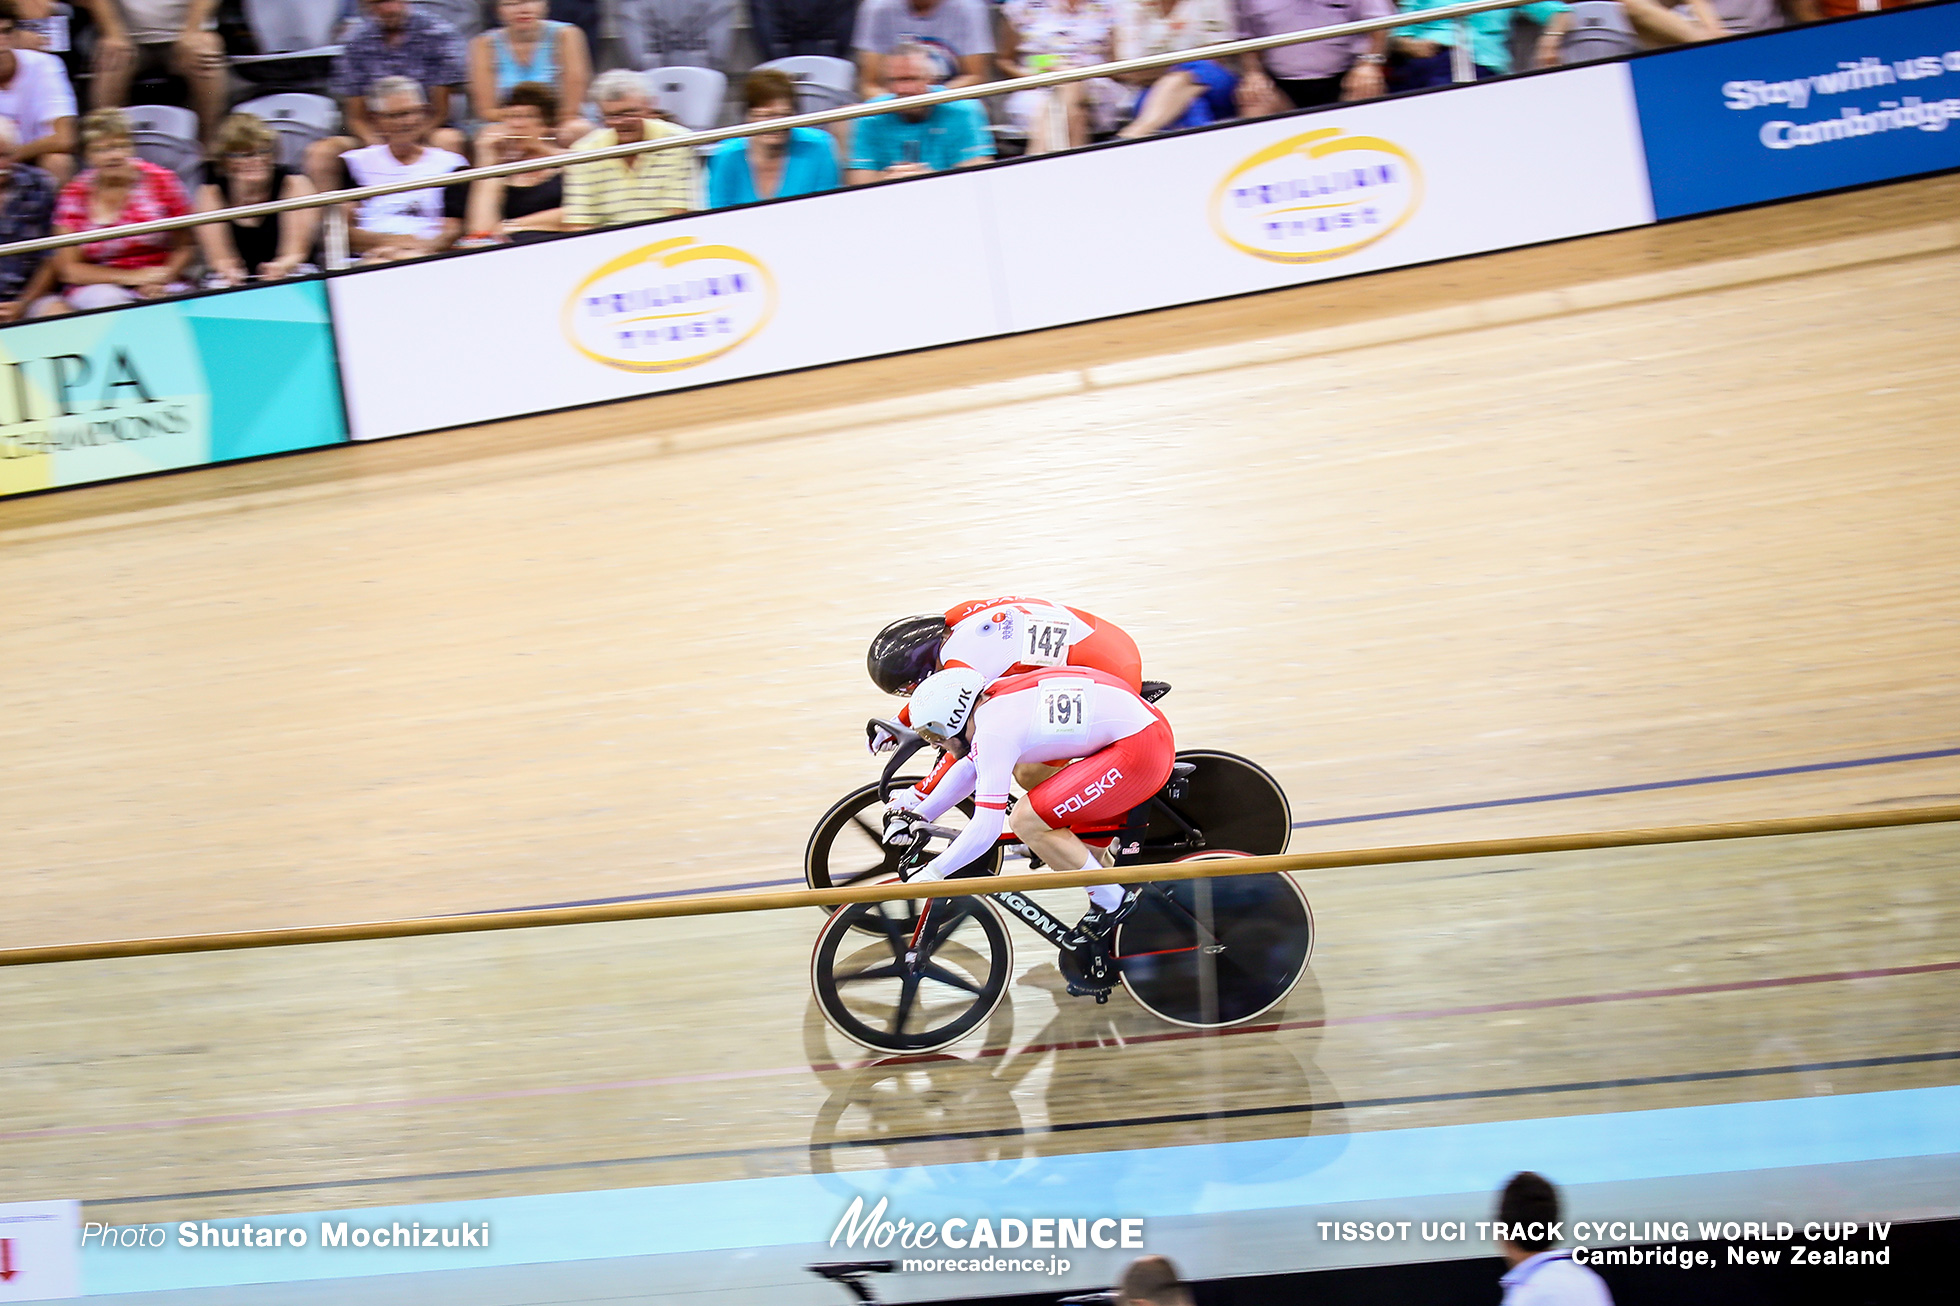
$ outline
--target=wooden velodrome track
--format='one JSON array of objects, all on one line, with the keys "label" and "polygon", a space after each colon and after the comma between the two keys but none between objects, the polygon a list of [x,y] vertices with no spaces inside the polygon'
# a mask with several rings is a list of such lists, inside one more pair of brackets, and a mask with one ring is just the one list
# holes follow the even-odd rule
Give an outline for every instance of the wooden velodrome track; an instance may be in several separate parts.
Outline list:
[{"label": "wooden velodrome track", "polygon": [[[1138,636],[1180,739],[1262,759],[1294,796],[1295,851],[1885,808],[1960,797],[1959,486],[1960,178],[1946,178],[1488,258],[591,411],[0,504],[9,587],[0,785],[7,822],[0,946],[486,910],[791,879],[815,816],[865,775],[863,645],[886,618],[986,592],[1049,594],[1117,618]],[[0,1193],[88,1199],[90,1220],[182,1219],[1929,1085],[1956,1075],[1960,829],[1938,826],[1722,845],[1343,870],[1308,879],[1322,933],[1313,970],[1273,1027],[1204,1041],[1174,1035],[1126,1004],[1055,1003],[1056,975],[1021,935],[1022,976],[989,1039],[924,1066],[870,1067],[826,1032],[806,996],[811,911],[0,970]],[[1289,358],[1260,343],[1312,330],[1321,344]]]}]

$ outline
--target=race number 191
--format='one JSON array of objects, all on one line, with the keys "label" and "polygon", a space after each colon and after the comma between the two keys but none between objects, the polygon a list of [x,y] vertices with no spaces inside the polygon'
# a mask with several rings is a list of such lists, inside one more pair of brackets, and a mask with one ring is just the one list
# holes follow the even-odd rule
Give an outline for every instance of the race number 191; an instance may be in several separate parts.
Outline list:
[{"label": "race number 191", "polygon": [[1092,682],[1072,679],[1044,684],[1038,710],[1038,723],[1042,735],[1051,738],[1085,735],[1088,727],[1087,710]]}]

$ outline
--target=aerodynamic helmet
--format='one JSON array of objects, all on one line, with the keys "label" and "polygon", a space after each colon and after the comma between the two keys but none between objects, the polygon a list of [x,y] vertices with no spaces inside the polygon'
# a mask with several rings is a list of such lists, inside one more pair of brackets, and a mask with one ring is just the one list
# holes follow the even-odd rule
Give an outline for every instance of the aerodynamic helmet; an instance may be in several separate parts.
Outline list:
[{"label": "aerodynamic helmet", "polygon": [[917,685],[938,670],[939,647],[950,629],[942,616],[923,615],[901,619],[886,626],[871,642],[867,657],[867,668],[871,681],[884,692],[902,696],[911,694]]},{"label": "aerodynamic helmet", "polygon": [[963,730],[980,698],[985,682],[979,672],[967,667],[956,667],[934,673],[919,684],[911,699],[910,716],[913,729],[922,732],[930,731],[942,738],[953,738]]}]

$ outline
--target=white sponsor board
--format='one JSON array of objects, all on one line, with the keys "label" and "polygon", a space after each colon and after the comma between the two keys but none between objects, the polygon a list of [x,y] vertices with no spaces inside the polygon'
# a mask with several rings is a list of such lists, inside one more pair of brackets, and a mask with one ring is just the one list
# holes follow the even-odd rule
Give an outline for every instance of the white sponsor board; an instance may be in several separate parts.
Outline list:
[{"label": "white sponsor board", "polygon": [[337,277],[329,283],[352,435],[368,439],[545,411],[983,337],[1006,331],[987,259],[962,254],[990,248],[980,174],[941,178],[607,231],[570,239]]},{"label": "white sponsor board", "polygon": [[0,1303],[80,1297],[80,1203],[70,1200],[0,1204]]},{"label": "white sponsor board", "polygon": [[362,439],[435,429],[1082,321],[1650,223],[1654,218],[1627,69],[1615,64],[1260,122],[1133,145],[588,235],[575,239],[339,277],[330,282],[351,430]]},{"label": "white sponsor board", "polygon": [[1654,220],[1630,84],[1624,65],[1610,65],[1247,124],[1241,127],[999,169],[993,176],[1010,319],[1017,332],[1645,224]]}]

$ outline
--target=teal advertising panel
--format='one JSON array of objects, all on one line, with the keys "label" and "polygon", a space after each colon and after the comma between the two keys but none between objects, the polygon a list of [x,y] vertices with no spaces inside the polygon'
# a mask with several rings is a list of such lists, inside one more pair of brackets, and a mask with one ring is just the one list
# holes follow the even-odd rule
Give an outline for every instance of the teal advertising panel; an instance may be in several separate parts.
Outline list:
[{"label": "teal advertising panel", "polygon": [[344,441],[346,433],[324,285],[310,281],[9,326],[0,331],[0,496],[314,447]]}]

